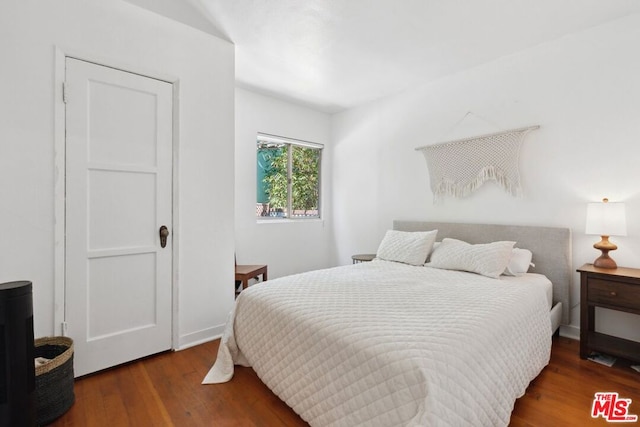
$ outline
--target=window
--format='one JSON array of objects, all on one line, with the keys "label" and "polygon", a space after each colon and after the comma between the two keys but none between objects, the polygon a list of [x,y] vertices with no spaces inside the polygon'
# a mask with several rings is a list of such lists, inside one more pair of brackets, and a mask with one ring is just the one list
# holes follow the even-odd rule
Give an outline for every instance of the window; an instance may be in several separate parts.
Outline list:
[{"label": "window", "polygon": [[323,146],[319,144],[265,134],[257,134],[257,195],[256,216],[261,219],[282,218],[297,219],[320,218],[320,173],[321,157]]}]

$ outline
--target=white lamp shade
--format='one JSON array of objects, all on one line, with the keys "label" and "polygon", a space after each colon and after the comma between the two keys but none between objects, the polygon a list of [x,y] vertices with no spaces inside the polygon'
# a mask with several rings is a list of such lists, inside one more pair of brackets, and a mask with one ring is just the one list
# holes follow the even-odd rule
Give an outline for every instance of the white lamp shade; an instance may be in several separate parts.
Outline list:
[{"label": "white lamp shade", "polygon": [[586,234],[605,236],[627,236],[625,204],[623,203],[600,202],[598,203],[588,203],[587,207]]}]

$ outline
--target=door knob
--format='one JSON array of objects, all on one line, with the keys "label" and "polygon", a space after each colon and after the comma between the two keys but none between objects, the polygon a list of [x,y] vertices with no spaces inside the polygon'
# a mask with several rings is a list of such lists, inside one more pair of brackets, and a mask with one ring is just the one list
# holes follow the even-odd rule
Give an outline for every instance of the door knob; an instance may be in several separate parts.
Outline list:
[{"label": "door knob", "polygon": [[165,248],[166,247],[167,239],[169,232],[168,228],[164,225],[162,225],[159,230],[159,232],[161,248]]}]

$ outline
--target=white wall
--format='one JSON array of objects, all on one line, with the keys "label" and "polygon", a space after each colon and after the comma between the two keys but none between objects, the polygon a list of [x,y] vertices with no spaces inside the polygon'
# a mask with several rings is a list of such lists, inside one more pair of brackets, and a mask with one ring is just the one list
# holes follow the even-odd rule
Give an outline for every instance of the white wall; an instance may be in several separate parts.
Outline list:
[{"label": "white wall", "polygon": [[54,317],[63,312],[63,307],[53,305],[60,297],[54,294],[54,241],[55,219],[54,189],[63,177],[63,171],[54,170],[55,112],[60,113],[56,69],[56,50],[141,73],[176,78],[179,84],[178,191],[179,223],[174,231],[179,249],[178,288],[179,307],[177,348],[220,334],[233,301],[233,238],[234,49],[231,44],[122,1],[72,0],[22,1],[0,3],[0,74],[3,85],[0,122],[0,282],[24,279],[33,281],[35,336],[60,334],[59,326],[54,324]]},{"label": "white wall", "polygon": [[[600,254],[591,247],[599,238],[584,235],[586,203],[606,197],[627,203],[628,236],[611,238],[620,248],[612,254],[620,266],[640,267],[640,169],[637,164],[640,154],[640,56],[636,53],[640,42],[640,16],[635,15],[541,45],[400,94],[334,116],[332,129],[334,185],[333,193],[334,233],[340,263],[348,263],[351,253],[374,252],[386,229],[391,228],[393,219],[419,219],[570,227],[573,231],[573,268],[592,261]],[[441,204],[433,204],[425,158],[413,148],[458,138],[535,124],[542,127],[527,136],[521,152],[521,174],[524,198],[513,198],[491,182],[469,197],[463,200],[448,198]],[[598,325],[601,330],[633,339],[640,340],[640,320],[630,315],[608,312],[603,315]],[[579,279],[575,273],[572,292],[572,325],[579,326]],[[571,328],[565,328],[566,333],[576,332]],[[471,115],[460,121],[470,111]]]},{"label": "white wall", "polygon": [[[236,127],[235,176],[236,187],[235,212],[235,231],[237,260],[238,264],[268,264],[269,279],[300,272],[332,266],[334,261],[331,228],[331,147],[329,143],[330,115],[243,89],[236,88]],[[321,175],[322,179],[321,195],[323,220],[296,220],[256,221],[256,137],[259,132],[324,144]]]},{"label": "white wall", "polygon": [[123,0],[141,7],[203,31],[225,40],[230,40],[228,36],[220,31],[211,21],[206,10],[199,0]]}]

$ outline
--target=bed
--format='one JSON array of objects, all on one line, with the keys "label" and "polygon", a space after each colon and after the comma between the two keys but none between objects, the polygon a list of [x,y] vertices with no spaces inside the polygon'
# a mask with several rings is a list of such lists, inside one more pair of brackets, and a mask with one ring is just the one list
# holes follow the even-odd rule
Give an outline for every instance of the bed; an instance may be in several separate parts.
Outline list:
[{"label": "bed", "polygon": [[559,323],[567,321],[568,293],[570,276],[570,230],[557,228],[394,221],[394,230],[416,234],[436,229],[440,246],[431,250],[431,263],[436,263],[436,254],[451,242],[464,241],[476,248],[499,241],[512,241],[519,247],[531,250],[535,265],[528,273],[513,277],[488,277],[481,274],[381,260],[294,275],[251,287],[240,294],[225,329],[216,361],[202,383],[220,383],[232,379],[234,364],[252,367],[266,385],[312,426],[507,425],[516,399],[523,395],[529,383],[549,362],[552,335]]}]

